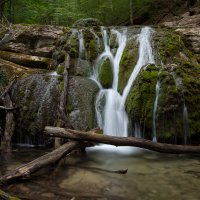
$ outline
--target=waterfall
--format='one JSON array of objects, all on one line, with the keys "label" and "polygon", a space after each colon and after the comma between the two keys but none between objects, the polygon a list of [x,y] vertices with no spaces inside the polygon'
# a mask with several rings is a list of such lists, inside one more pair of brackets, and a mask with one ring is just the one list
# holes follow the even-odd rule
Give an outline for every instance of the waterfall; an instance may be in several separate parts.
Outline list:
[{"label": "waterfall", "polygon": [[187,144],[188,142],[188,138],[190,134],[189,133],[189,122],[188,111],[185,103],[184,102],[183,113],[183,128],[184,140],[184,144]]},{"label": "waterfall", "polygon": [[84,43],[84,39],[82,30],[72,29],[71,30],[72,32],[70,36],[70,40],[74,37],[78,37],[79,43],[79,58],[83,59],[83,57],[84,59],[86,55],[85,54],[86,52]]},{"label": "waterfall", "polygon": [[[119,31],[114,29],[111,30],[111,34],[115,34],[118,47],[117,51],[115,55],[111,52],[107,30],[104,28],[102,28],[102,32],[104,47],[105,49],[103,53],[98,56],[91,78],[99,85],[100,91],[97,97],[95,106],[97,118],[98,126],[103,130],[105,134],[109,134],[115,136],[120,136],[124,137],[128,136],[128,118],[127,114],[125,110],[125,103],[129,92],[134,81],[138,75],[143,66],[150,63],[155,63],[150,42],[151,38],[151,34],[153,33],[153,29],[146,27],[142,28],[142,29],[138,39],[139,45],[139,58],[137,63],[130,77],[122,95],[121,96],[117,90],[118,89],[119,73],[119,66],[122,55],[124,50],[126,46],[127,38],[127,30]],[[113,75],[113,79],[112,88],[108,89],[103,89],[100,83],[98,78],[98,74],[103,62],[107,59],[109,59],[112,67]]]},{"label": "waterfall", "polygon": [[160,80],[158,80],[156,86],[156,97],[154,102],[153,117],[153,142],[157,142],[157,138],[156,127],[156,117],[158,102],[160,90]]},{"label": "waterfall", "polygon": [[153,52],[151,46],[151,36],[153,32],[153,29],[149,27],[144,27],[142,29],[138,39],[139,41],[139,58],[135,67],[132,73],[124,90],[122,95],[122,99],[121,106],[124,106],[125,103],[130,90],[142,67],[150,63],[153,64],[155,63]]},{"label": "waterfall", "polygon": [[78,31],[79,46],[79,58],[85,58],[85,51],[84,40],[82,30]]}]

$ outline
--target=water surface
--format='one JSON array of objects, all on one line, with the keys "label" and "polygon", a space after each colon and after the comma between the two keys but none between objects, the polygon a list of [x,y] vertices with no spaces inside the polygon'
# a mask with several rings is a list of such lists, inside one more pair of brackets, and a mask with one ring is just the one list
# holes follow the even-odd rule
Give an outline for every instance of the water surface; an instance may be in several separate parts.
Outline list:
[{"label": "water surface", "polygon": [[[54,200],[57,199],[61,200],[68,199],[93,199],[104,200],[111,199],[115,200],[119,199],[142,200],[166,200],[170,199],[183,200],[200,200],[199,188],[200,182],[200,156],[173,155],[169,154],[163,154],[137,148],[122,147],[118,148],[106,145],[102,145],[87,150],[86,156],[71,156],[58,164],[50,167],[36,174],[30,179],[10,186],[3,189],[24,199],[38,199],[43,200],[50,199]],[[4,154],[0,156],[0,175],[4,174],[5,172],[31,160],[47,152],[47,149],[30,149],[22,148],[14,152],[8,156]],[[128,174],[118,174],[109,172],[104,170],[118,170],[128,168]]]}]

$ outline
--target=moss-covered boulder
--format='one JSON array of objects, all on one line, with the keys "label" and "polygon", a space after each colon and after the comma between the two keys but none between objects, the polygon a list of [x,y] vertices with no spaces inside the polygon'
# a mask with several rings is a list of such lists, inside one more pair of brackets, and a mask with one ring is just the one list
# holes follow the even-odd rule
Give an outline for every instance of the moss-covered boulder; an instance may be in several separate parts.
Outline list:
[{"label": "moss-covered boulder", "polygon": [[127,112],[131,119],[132,125],[134,128],[136,124],[140,124],[142,132],[145,132],[145,136],[148,138],[151,138],[153,119],[153,110],[156,91],[156,85],[158,78],[158,72],[159,68],[157,66],[153,65],[148,65],[147,67],[142,70],[135,81],[129,94],[126,103],[126,108]]},{"label": "moss-covered boulder", "polygon": [[102,63],[100,63],[99,70],[99,80],[101,84],[104,88],[110,88],[112,87],[113,79],[112,64],[111,64],[109,59],[107,59]]},{"label": "moss-covered boulder", "polygon": [[59,98],[60,94],[58,84],[57,77],[46,75],[37,75],[32,75],[26,78],[17,81],[17,83],[13,87],[11,93],[11,98],[13,102],[18,108],[17,112],[15,114],[16,126],[14,135],[13,140],[17,143],[27,143],[37,145],[45,144],[47,142],[44,138],[43,132],[44,126],[49,125],[54,126],[57,118],[57,110],[59,102]]},{"label": "moss-covered boulder", "polygon": [[137,62],[138,58],[138,47],[137,36],[135,32],[130,32],[134,35],[128,36],[128,38],[127,43],[125,48],[120,62],[119,75],[119,81],[118,90],[121,94],[123,92],[123,88],[124,89]]},{"label": "moss-covered boulder", "polygon": [[66,108],[68,114],[69,112],[69,117],[71,124],[75,129],[80,130],[89,130],[95,127],[95,107],[94,107],[96,95],[98,91],[99,90],[97,86],[93,81],[89,79],[76,76],[72,76],[69,80],[69,90],[67,103]]},{"label": "moss-covered boulder", "polygon": [[[133,129],[134,130],[135,125],[139,125],[141,130],[146,138],[152,139],[153,133],[153,116],[154,104],[156,96],[156,84],[159,79],[160,85],[160,89],[158,99],[158,106],[155,114],[156,130],[158,140],[162,142],[177,143],[198,143],[200,134],[199,120],[200,116],[199,107],[200,95],[199,79],[200,81],[200,66],[197,61],[196,55],[187,48],[181,36],[172,30],[168,29],[162,29],[158,28],[154,35],[154,49],[156,62],[162,66],[157,67],[153,65],[149,65],[142,70],[133,85],[126,102],[126,109],[131,120]],[[183,113],[187,110],[187,114]]]}]

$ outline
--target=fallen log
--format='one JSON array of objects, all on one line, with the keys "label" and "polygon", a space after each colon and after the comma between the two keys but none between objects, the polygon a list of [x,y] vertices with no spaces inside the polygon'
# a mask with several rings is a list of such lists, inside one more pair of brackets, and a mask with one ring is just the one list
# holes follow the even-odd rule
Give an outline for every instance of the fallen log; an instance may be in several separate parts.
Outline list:
[{"label": "fallen log", "polygon": [[88,141],[92,142],[108,144],[118,146],[131,146],[143,148],[163,153],[182,154],[200,154],[200,146],[179,145],[167,144],[163,143],[153,142],[149,140],[139,138],[131,137],[116,137],[107,135],[97,134],[95,132],[91,131],[89,133],[87,132],[80,131],[56,127],[52,127],[46,126],[44,132],[48,135],[54,137],[58,137],[71,139],[79,141]]},{"label": "fallen log", "polygon": [[32,68],[42,68],[47,69],[50,65],[52,63],[52,59],[44,57],[34,56],[18,53],[9,52],[5,51],[0,51],[0,58],[17,64],[20,65]]},{"label": "fallen log", "polygon": [[8,111],[12,111],[16,109],[17,109],[17,107],[13,107],[9,108],[8,107],[0,106],[0,109]]},{"label": "fallen log", "polygon": [[63,157],[68,154],[75,149],[81,146],[81,143],[76,141],[71,141],[61,146],[55,150],[34,160],[33,161],[23,165],[8,173],[2,177],[0,179],[0,184],[5,184],[21,178],[25,178],[36,172],[41,169],[45,167],[55,163],[61,159]]},{"label": "fallen log", "polygon": [[15,197],[12,196],[5,192],[0,189],[0,199],[3,200],[21,200],[19,198]]}]

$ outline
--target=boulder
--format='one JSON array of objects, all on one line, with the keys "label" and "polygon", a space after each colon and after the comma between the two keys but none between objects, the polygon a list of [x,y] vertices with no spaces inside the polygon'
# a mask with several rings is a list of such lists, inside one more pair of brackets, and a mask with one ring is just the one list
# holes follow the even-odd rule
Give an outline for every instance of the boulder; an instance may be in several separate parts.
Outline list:
[{"label": "boulder", "polygon": [[69,88],[67,104],[67,112],[69,113],[69,117],[71,124],[72,125],[74,129],[81,130],[89,130],[95,127],[95,103],[96,95],[99,89],[97,85],[91,80],[90,79],[76,76],[72,76],[69,80]]},{"label": "boulder", "polygon": [[18,108],[17,112],[15,113],[16,127],[13,139],[15,143],[27,143],[33,145],[42,145],[47,142],[44,138],[43,134],[43,130],[44,126],[49,125],[55,125],[57,117],[57,108],[59,104],[59,100],[60,92],[59,90],[57,76],[44,75],[40,74],[36,74],[27,77],[23,79],[17,81],[17,82],[13,87],[11,93],[11,97],[12,101]]}]

